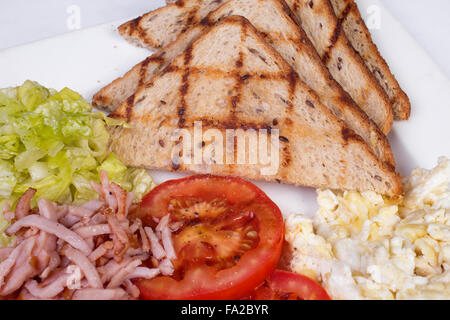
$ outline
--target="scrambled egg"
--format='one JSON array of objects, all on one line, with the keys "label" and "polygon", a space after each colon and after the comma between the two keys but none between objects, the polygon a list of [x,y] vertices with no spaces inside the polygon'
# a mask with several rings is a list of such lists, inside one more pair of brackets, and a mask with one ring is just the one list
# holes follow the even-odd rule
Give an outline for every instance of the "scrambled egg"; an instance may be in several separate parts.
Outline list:
[{"label": "scrambled egg", "polygon": [[313,221],[302,215],[291,215],[286,222],[286,239],[293,249],[292,270],[320,281],[331,297],[335,299],[450,299],[450,159],[441,158],[437,167],[430,171],[419,169],[414,170],[411,175],[405,182],[405,199],[392,200],[371,192],[336,192],[328,190],[318,190],[318,202],[320,207]]}]

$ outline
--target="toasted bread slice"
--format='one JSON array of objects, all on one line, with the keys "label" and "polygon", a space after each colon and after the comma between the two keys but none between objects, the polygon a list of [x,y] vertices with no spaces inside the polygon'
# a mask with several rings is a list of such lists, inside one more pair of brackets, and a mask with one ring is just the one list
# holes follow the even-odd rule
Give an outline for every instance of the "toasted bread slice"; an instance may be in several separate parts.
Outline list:
[{"label": "toasted bread slice", "polygon": [[411,104],[407,95],[401,88],[397,80],[391,71],[388,65],[379,52],[375,43],[373,42],[371,34],[364,21],[361,15],[357,5],[353,0],[330,0],[337,16],[340,20],[346,35],[355,50],[360,54],[366,65],[371,71],[377,79],[380,84],[389,96],[394,112],[394,116],[396,120],[408,120],[411,112]]},{"label": "toasted bread slice", "polygon": [[303,28],[324,62],[327,66],[333,76],[352,97],[356,103],[360,106],[379,127],[386,135],[390,130],[393,123],[393,110],[388,96],[376,79],[364,63],[361,57],[353,48],[342,30],[342,26],[336,16],[329,0],[285,0],[299,19]]},{"label": "toasted bread slice", "polygon": [[179,36],[177,40],[171,43],[166,47],[160,50],[151,56],[136,65],[122,77],[115,80],[103,88],[93,96],[92,102],[95,107],[108,112],[112,112],[115,110],[142,85],[149,81],[153,77],[168,65],[179,53],[183,51],[196,39],[205,31],[205,26],[199,25],[188,30]]},{"label": "toasted bread slice", "polygon": [[[367,68],[358,53],[349,45],[347,40],[338,23],[332,7],[328,0],[315,0],[322,9],[312,11],[312,15],[306,11],[306,22],[302,19],[302,24],[316,48],[334,77],[351,96],[356,102],[380,128],[386,134],[390,131],[393,121],[393,113],[389,98],[375,78]],[[191,0],[182,0],[146,14],[119,27],[119,32],[134,44],[138,42],[142,45],[158,48],[172,41],[176,35],[185,31],[192,23],[201,21],[209,11],[215,9],[225,1],[203,0],[199,1]],[[288,0],[296,15],[301,19],[301,5],[313,3],[313,1],[299,0]],[[319,21],[323,20],[327,25],[319,31],[319,23],[315,23],[315,20]],[[318,47],[325,44],[326,48]],[[328,29],[328,33],[323,30]],[[316,37],[319,41],[315,42]]]},{"label": "toasted bread slice", "polygon": [[216,0],[186,1],[182,1],[170,1],[169,5],[147,13],[135,19],[122,24],[118,29],[120,34],[129,41],[139,46],[158,49],[166,46],[175,40],[179,35],[187,30],[186,25],[192,25],[192,23],[200,21],[212,11],[216,9],[227,0]]},{"label": "toasted bread slice", "polygon": [[[236,15],[244,16],[264,35],[266,39],[297,72],[301,80],[317,92],[322,102],[334,112],[339,117],[344,120],[349,127],[358,134],[370,145],[377,156],[384,161],[395,167],[395,162],[387,139],[378,128],[354,102],[351,98],[331,76],[328,70],[321,62],[320,58],[302,30],[291,17],[292,13],[283,1],[275,0],[230,0],[211,13],[202,21],[202,25],[207,25],[218,21],[231,12]],[[117,105],[122,102],[130,95],[135,92],[137,85],[130,84],[144,83],[150,79],[150,75],[160,70],[153,61],[164,61],[163,65],[168,61],[168,57],[174,57],[172,50],[167,47],[161,50],[164,54],[158,53],[133,69],[127,75],[101,90],[94,98],[94,103],[98,106],[104,106],[106,101],[111,101],[111,97],[116,97],[123,91],[119,88],[129,88],[125,93],[113,104]],[[190,28],[169,46],[180,51],[181,46],[185,48],[200,34],[200,27],[197,25]],[[135,77],[135,75],[141,75],[140,79]],[[271,23],[267,24],[268,19]]]},{"label": "toasted bread slice", "polygon": [[[378,160],[366,143],[322,104],[314,92],[299,80],[297,74],[283,58],[274,50],[245,18],[234,16],[223,19],[221,23],[211,28],[194,42],[167,67],[117,109],[111,116],[128,122],[132,128],[114,127],[110,129],[111,139],[110,148],[127,165],[146,168],[240,176],[245,178],[280,182],[311,187],[364,191],[369,190],[388,195],[399,195],[402,191],[401,180],[391,167]],[[264,171],[269,167],[261,162],[236,164],[240,150],[247,155],[266,149],[260,145],[255,149],[246,144],[243,149],[230,138],[229,129],[259,129],[269,134],[271,160],[279,156],[279,160],[273,163],[274,172]],[[202,122],[204,135],[196,142],[195,122]],[[232,140],[232,147],[226,146],[227,153],[218,152],[225,142]],[[203,152],[199,162],[195,162],[197,151]],[[204,131],[211,129],[209,139]],[[190,141],[189,136],[194,137],[194,142]]]}]

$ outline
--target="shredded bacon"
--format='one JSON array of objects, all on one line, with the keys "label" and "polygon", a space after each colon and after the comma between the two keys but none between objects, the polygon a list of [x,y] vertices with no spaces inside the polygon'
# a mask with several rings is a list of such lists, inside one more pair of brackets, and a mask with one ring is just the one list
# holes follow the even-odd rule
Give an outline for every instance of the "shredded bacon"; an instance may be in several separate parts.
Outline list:
[{"label": "shredded bacon", "polygon": [[[31,201],[37,190],[30,189],[22,195],[13,213],[7,204],[3,209],[3,213],[14,222],[5,232],[16,237],[8,248],[0,248],[0,298],[9,298],[13,295],[21,299],[77,299],[81,300],[108,299],[138,299],[140,290],[130,280],[141,278],[151,279],[159,275],[172,275],[174,271],[171,260],[176,258],[172,240],[172,231],[178,229],[176,225],[170,224],[170,216],[163,217],[155,230],[148,226],[143,226],[140,219],[128,217],[134,197],[133,193],[128,193],[115,183],[109,183],[107,172],[101,171],[100,176],[101,184],[92,183],[93,188],[99,193],[101,199],[88,202],[81,206],[59,205],[44,199],[39,200],[36,209],[31,209]],[[154,264],[154,268],[145,267]]]},{"label": "shredded bacon", "polygon": [[15,213],[15,217],[16,219],[20,219],[27,215],[28,214],[30,210],[31,200],[37,191],[36,189],[30,188],[20,197],[16,206]]}]

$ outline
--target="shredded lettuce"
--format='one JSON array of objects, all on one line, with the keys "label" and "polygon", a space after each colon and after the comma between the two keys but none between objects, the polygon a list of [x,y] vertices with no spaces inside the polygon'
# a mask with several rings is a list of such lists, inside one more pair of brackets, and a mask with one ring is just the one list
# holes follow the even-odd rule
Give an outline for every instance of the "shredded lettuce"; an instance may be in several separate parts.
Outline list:
[{"label": "shredded lettuce", "polygon": [[152,179],[148,173],[143,169],[133,168],[128,170],[127,167],[121,163],[114,153],[110,153],[106,160],[98,167],[98,171],[104,170],[108,172],[108,177],[111,181],[116,183],[120,185],[129,192],[133,192],[136,198],[140,199],[152,189],[155,185]]},{"label": "shredded lettuce", "polygon": [[8,228],[9,224],[7,220],[5,219],[4,219],[3,215],[0,215],[0,247],[4,247],[8,246],[11,242],[13,238],[14,237],[10,237],[5,234],[5,230]]},{"label": "shredded lettuce", "polygon": [[[6,200],[13,206],[22,193],[30,187],[38,189],[31,205],[34,206],[39,198],[44,198],[61,203],[79,204],[96,198],[98,194],[91,188],[90,181],[99,181],[99,170],[106,170],[111,179],[128,191],[133,191],[138,202],[154,185],[152,179],[144,169],[129,169],[113,154],[108,152],[109,137],[107,127],[113,125],[125,125],[121,122],[110,118],[100,112],[94,112],[92,106],[78,93],[68,88],[59,91],[48,89],[33,81],[26,81],[21,87],[0,89],[0,203]],[[3,225],[3,220],[0,216],[0,230]],[[3,241],[0,234],[0,246]]]}]

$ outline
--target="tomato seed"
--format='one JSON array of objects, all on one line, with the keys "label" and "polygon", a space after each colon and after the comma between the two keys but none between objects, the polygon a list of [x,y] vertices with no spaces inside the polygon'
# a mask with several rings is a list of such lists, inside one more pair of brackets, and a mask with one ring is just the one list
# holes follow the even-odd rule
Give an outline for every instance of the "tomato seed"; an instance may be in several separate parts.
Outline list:
[{"label": "tomato seed", "polygon": [[257,238],[258,234],[256,231],[251,231],[247,233],[247,237],[251,239],[253,239]]}]

